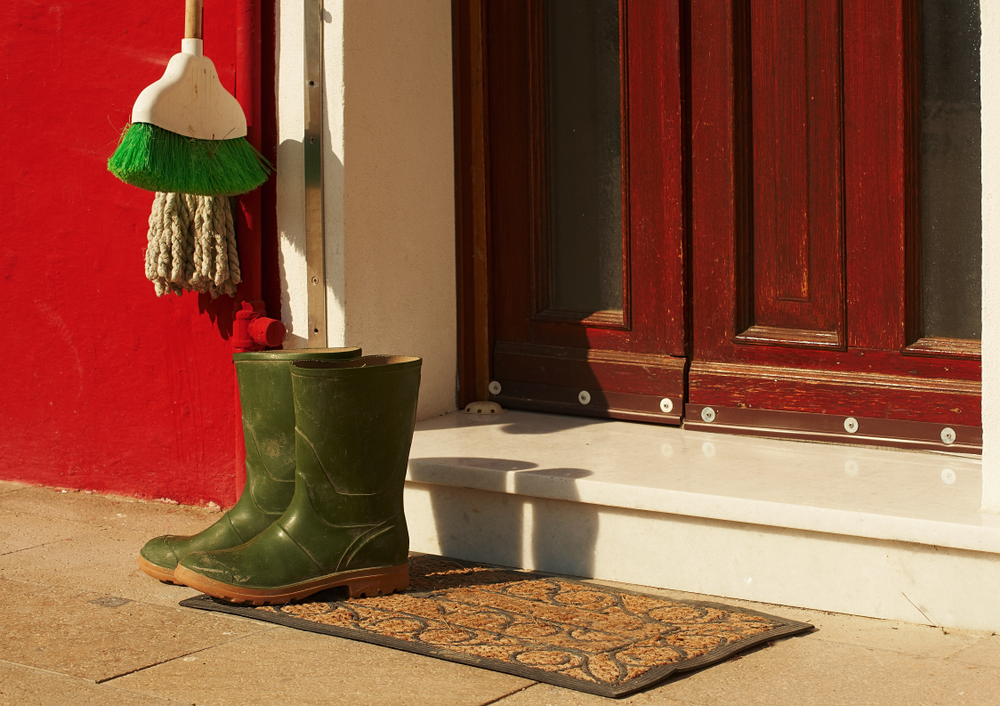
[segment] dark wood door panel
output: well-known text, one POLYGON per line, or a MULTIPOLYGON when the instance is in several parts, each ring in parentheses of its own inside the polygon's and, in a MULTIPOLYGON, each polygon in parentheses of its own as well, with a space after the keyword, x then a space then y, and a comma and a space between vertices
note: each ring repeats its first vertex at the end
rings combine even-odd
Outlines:
POLYGON ((727 359, 718 361, 747 367, 777 365, 793 368, 822 370, 826 369, 848 373, 866 374, 880 372, 890 375, 906 376, 915 380, 933 379, 980 380, 981 361, 972 357, 941 358, 937 355, 902 354, 898 351, 872 349, 850 348, 846 350, 814 350, 796 347, 779 349, 763 346, 742 346, 736 346, 733 355, 727 359))
POLYGON ((572 347, 560 347, 500 342, 494 352, 494 377, 501 390, 492 397, 502 404, 513 407, 668 424, 680 424, 683 408, 683 393, 686 362, 683 358, 572 347))
POLYGON ((852 347, 900 351, 907 345, 908 328, 912 340, 918 336, 912 325, 918 315, 918 303, 914 293, 918 268, 914 216, 916 208, 915 148, 913 131, 915 95, 913 68, 909 59, 915 52, 914 23, 916 0, 892 0, 881 4, 859 0, 844 0, 845 188, 848 321, 848 345, 852 347))
MULTIPOLYGON (((706 406, 755 412, 746 419, 764 419, 756 412, 768 410, 974 427, 980 424, 978 346, 972 342, 921 339, 915 322, 919 304, 914 293, 918 268, 913 215, 916 211, 913 59, 916 3, 910 0, 873 3, 862 0, 709 0, 692 4, 692 362, 689 372, 689 412, 706 406)), ((733 428, 751 423, 732 421, 733 428)))
POLYGON ((629 169, 628 182, 630 253, 634 329, 639 337, 637 351, 683 357, 687 354, 685 325, 686 289, 685 277, 684 146, 680 10, 678 1, 647 2, 634 0, 624 4, 628 29, 628 75, 627 92, 629 169))
POLYGON ((695 2, 618 0, 620 90, 618 100, 621 141, 621 304, 575 307, 552 293, 551 182, 560 172, 550 170, 547 118, 546 3, 562 2, 559 12, 574 11, 573 0, 475 0, 471 5, 482 10, 482 80, 458 73, 459 89, 482 93, 483 199, 459 213, 481 213, 480 238, 461 240, 489 284, 472 297, 490 327, 475 342, 489 355, 488 374, 501 390, 492 397, 510 407, 678 424, 736 433, 780 433, 797 438, 868 443, 892 436, 904 447, 975 451, 981 444, 979 343, 971 340, 924 336, 921 328, 916 73, 918 0, 699 0, 695 2))
POLYGON ((750 46, 750 116, 753 204, 752 234, 753 284, 753 343, 769 338, 812 345, 842 345, 843 312, 842 125, 840 0, 757 0, 751 4, 750 21, 737 30, 750 33, 741 43, 750 46))
POLYGON ((692 126, 693 334, 697 351, 712 358, 729 359, 740 345, 842 349, 846 346, 843 193, 844 180, 841 15, 840 0, 729 2, 696 3, 692 8, 692 126))
POLYGON ((488 76, 490 107, 490 189, 495 323, 497 340, 531 341, 543 345, 579 345, 581 336, 593 347, 685 356, 683 243, 684 227, 682 195, 683 163, 679 21, 677 4, 621 2, 623 68, 622 105, 623 125, 623 166, 625 313, 597 312, 573 316, 571 312, 552 311, 548 308, 546 259, 547 245, 545 150, 542 97, 543 57, 539 43, 542 3, 537 0, 513 0, 487 4, 488 76))
POLYGON ((980 383, 976 380, 919 377, 880 371, 830 370, 762 365, 749 366, 735 363, 694 362, 690 371, 690 398, 693 403, 743 409, 783 410, 795 412, 883 419, 892 419, 967 426, 981 426, 980 383))
MULTIPOLYGON (((622 310, 573 312, 553 305, 551 287, 552 180, 560 177, 551 164, 552 134, 546 121, 551 99, 544 84, 549 75, 545 3, 541 0, 508 0, 486 4, 487 69, 490 175, 491 298, 493 310, 492 376, 505 391, 494 399, 513 406, 679 424, 683 401, 686 335, 684 248, 684 165, 680 3, 620 0, 618 4, 621 84, 618 107, 621 119, 622 263, 622 310), (585 389, 593 401, 581 406, 575 398, 585 389)), ((580 203, 581 211, 593 206, 580 203)))

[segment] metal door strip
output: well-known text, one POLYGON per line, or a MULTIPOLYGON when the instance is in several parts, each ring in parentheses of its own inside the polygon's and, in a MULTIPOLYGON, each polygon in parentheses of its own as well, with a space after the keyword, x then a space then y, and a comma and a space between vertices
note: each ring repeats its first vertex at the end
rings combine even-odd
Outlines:
POLYGON ((323 0, 305 0, 304 9, 304 79, 305 114, 304 149, 306 262, 308 282, 308 347, 327 347, 327 320, 325 262, 325 236, 322 126, 323 106, 322 74, 323 64, 323 0))

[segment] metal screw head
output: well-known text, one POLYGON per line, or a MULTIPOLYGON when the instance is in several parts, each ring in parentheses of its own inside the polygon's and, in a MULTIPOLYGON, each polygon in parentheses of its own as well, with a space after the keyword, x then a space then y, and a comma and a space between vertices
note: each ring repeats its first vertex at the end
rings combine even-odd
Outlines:
POLYGON ((941 471, 941 477, 942 481, 946 484, 954 484, 957 478, 955 471, 949 468, 946 468, 941 471))
POLYGON ((578 399, 581 404, 586 405, 591 402, 591 395, 588 391, 584 390, 578 394, 578 399))
POLYGON ((859 428, 859 423, 857 419, 852 417, 847 417, 844 422, 844 428, 848 433, 853 434, 857 432, 859 428))
POLYGON ((701 412, 701 417, 704 422, 708 423, 712 423, 716 417, 716 413, 714 409, 710 407, 704 407, 701 412))
POLYGON ((498 403, 489 401, 476 401, 467 405, 463 413, 471 415, 493 415, 502 414, 506 411, 498 403))
POLYGON ((673 402, 668 398, 662 398, 659 404, 660 409, 663 413, 668 414, 673 411, 673 402))
POLYGON ((945 444, 949 445, 955 442, 957 437, 955 430, 949 427, 945 427, 940 434, 941 439, 945 444))
POLYGON ((489 383, 488 387, 488 391, 493 395, 498 395, 501 393, 502 387, 499 382, 494 380, 489 383))

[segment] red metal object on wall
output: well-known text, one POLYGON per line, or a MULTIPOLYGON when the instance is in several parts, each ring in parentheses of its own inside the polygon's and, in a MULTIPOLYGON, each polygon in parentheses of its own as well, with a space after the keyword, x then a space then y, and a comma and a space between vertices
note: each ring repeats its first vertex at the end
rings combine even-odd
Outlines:
POLYGON ((234 353, 256 351, 280 346, 284 340, 286 333, 285 326, 279 321, 265 316, 249 302, 243 302, 241 308, 236 314, 233 331, 232 344, 234 353))
MULTIPOLYGON (((235 501, 242 470, 234 442, 239 426, 232 358, 233 299, 192 294, 157 298, 143 271, 147 224, 153 194, 120 183, 105 168, 138 93, 159 77, 170 56, 180 50, 184 3, 108 4, 105 12, 93 5, 20 0, 0 7, 0 129, 6 138, 0 182, 6 205, 0 248, 0 282, 5 302, 0 318, 5 377, 1 387, 0 479, 194 503, 235 501)), ((227 89, 237 94, 237 0, 222 0, 205 4, 205 47, 227 89)), ((260 300, 260 215, 238 234, 244 277, 254 287, 239 298, 260 300)), ((254 0, 254 6, 271 7, 268 0, 254 0)), ((260 18, 254 42, 262 39, 260 18)))

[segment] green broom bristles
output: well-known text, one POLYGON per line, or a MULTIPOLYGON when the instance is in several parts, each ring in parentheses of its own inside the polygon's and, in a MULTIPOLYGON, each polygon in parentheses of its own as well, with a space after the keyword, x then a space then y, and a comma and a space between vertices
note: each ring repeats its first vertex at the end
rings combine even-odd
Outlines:
POLYGON ((125 132, 115 152, 108 161, 108 169, 117 177, 126 183, 154 192, 174 192, 210 196, 217 195, 230 196, 250 192, 265 182, 273 167, 244 137, 228 140, 202 140, 186 137, 146 123, 133 123, 125 132))

